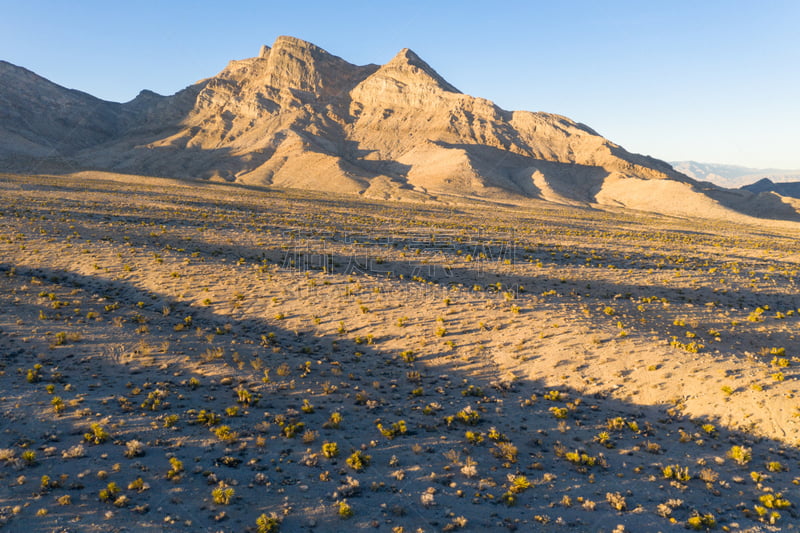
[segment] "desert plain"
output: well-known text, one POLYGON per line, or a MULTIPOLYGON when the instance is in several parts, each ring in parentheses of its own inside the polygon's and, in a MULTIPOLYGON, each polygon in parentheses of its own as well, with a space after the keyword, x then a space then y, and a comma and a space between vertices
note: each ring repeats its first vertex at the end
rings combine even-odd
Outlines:
POLYGON ((515 205, 475 201, 393 202, 299 190, 82 173, 74 176, 0 176, 0 519, 3 530, 70 532, 149 531, 618 531, 793 531, 800 522, 800 445, 798 240, 800 225, 763 221, 759 224, 553 204, 535 200, 515 205))

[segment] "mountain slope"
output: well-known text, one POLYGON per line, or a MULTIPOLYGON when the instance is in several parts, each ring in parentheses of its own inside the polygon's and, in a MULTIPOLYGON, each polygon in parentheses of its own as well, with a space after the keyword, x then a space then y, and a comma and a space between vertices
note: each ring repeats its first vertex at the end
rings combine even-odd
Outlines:
POLYGON ((111 139, 120 129, 121 105, 103 101, 79 91, 65 89, 27 70, 0 60, 0 150, 0 157, 14 155, 41 157, 67 155, 79 150, 111 139))
POLYGON ((756 195, 744 191, 733 197, 681 174, 663 161, 630 153, 584 125, 551 113, 503 110, 490 101, 461 93, 411 50, 403 49, 385 65, 356 66, 310 43, 283 35, 255 57, 231 62, 218 74, 168 97, 145 91, 128 104, 109 103, 60 87, 19 68, 3 63, 0 73, 8 83, 0 85, 0 116, 4 116, 0 157, 6 169, 24 170, 29 158, 59 156, 68 170, 83 169, 195 179, 217 179, 255 185, 268 185, 391 198, 476 198, 520 202, 536 199, 562 203, 641 209, 679 215, 721 216, 758 215, 746 203, 756 195))

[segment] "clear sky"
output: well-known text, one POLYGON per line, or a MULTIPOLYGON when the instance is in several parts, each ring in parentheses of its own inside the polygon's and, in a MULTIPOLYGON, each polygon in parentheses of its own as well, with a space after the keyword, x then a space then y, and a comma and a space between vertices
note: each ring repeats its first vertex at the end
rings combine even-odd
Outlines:
POLYGON ((628 150, 668 160, 691 160, 800 170, 800 0, 673 0, 669 2, 625 1, 417 1, 249 1, 233 2, 140 0, 136 2, 90 1, 0 0, 0 58, 27 68, 59 84, 114 101, 128 101, 145 88, 167 95, 221 70, 228 60, 256 56, 261 44, 271 44, 278 35, 292 35, 314 43, 354 64, 385 63, 404 47, 411 48, 461 91, 492 100, 504 108, 558 113, 588 125, 628 150))

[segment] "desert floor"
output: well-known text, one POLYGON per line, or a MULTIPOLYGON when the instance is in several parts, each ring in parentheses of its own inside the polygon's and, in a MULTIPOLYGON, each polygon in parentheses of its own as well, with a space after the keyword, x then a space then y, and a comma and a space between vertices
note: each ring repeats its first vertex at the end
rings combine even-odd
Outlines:
POLYGON ((0 519, 8 531, 106 532, 111 531, 562 531, 797 530, 800 523, 800 455, 799 228, 758 226, 534 203, 526 205, 387 203, 350 197, 155 179, 5 176, 0 177, 0 519))

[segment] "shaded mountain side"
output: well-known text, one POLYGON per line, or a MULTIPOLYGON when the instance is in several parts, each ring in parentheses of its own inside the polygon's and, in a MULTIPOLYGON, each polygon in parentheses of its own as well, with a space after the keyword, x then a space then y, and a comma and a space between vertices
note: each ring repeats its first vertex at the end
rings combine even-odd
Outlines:
POLYGON ((756 194, 773 192, 786 197, 800 199, 800 182, 782 182, 776 183, 766 177, 754 183, 740 188, 742 189, 756 194))
POLYGON ((79 91, 65 89, 27 70, 0 60, 0 145, 0 156, 11 156, 55 157, 71 154, 78 150, 107 141, 119 133, 122 128, 121 105, 103 101, 79 91))
MULTIPOLYGON (((623 207, 683 215, 692 212, 704 216, 758 215, 745 191, 732 202, 729 197, 680 173, 663 161, 629 152, 584 125, 551 113, 503 110, 490 101, 461 93, 413 51, 404 48, 385 65, 354 65, 310 43, 283 35, 253 58, 231 61, 220 73, 167 97, 143 90, 134 100, 123 104, 106 102, 77 91, 67 90, 11 64, 0 64, 0 117, 0 162, 6 170, 48 169, 89 170, 224 181, 401 199, 423 195, 524 201, 532 198, 561 203, 623 207)), ((786 202, 779 213, 797 214, 786 202)))

